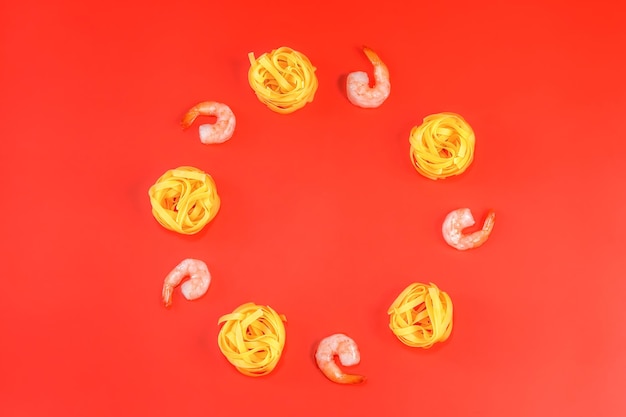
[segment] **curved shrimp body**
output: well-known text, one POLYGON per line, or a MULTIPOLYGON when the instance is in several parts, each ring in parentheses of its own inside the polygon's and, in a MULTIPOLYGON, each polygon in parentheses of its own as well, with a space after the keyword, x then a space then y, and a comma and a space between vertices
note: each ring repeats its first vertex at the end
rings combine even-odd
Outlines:
POLYGON ((183 129, 189 128, 198 116, 212 116, 216 118, 215 124, 203 124, 199 126, 199 134, 201 142, 205 144, 212 144, 223 143, 232 137, 236 124, 236 119, 234 114, 230 108, 225 104, 211 101, 205 101, 191 108, 184 116, 181 123, 183 129))
POLYGON ((206 264, 202 261, 188 258, 184 260, 179 264, 169 273, 165 279, 162 292, 163 301, 166 307, 170 307, 172 300, 173 289, 180 284, 185 277, 190 278, 182 284, 181 291, 184 297, 188 300, 193 300, 199 298, 207 292, 211 281, 211 275, 206 264))
POLYGON ((350 102, 357 106, 365 108, 374 108, 378 107, 387 99, 390 94, 390 87, 389 72, 387 67, 381 60, 377 54, 368 47, 364 47, 363 51, 374 67, 374 73, 375 83, 374 87, 370 87, 368 73, 360 71, 350 73, 347 78, 347 96, 350 102))
POLYGON ((315 356, 318 367, 327 378, 334 382, 342 384, 357 384, 365 381, 365 377, 360 375, 352 375, 343 373, 333 358, 337 355, 341 364, 345 366, 352 366, 360 363, 360 354, 357 346, 353 339, 343 334, 335 334, 323 339, 319 344, 315 356))
POLYGON ((465 250, 479 247, 486 242, 492 230, 495 223, 495 212, 491 209, 488 214, 481 230, 465 235, 462 233, 463 229, 474 225, 475 221, 469 208, 460 208, 449 213, 444 220, 442 228, 442 233, 445 240, 449 245, 459 250, 465 250))

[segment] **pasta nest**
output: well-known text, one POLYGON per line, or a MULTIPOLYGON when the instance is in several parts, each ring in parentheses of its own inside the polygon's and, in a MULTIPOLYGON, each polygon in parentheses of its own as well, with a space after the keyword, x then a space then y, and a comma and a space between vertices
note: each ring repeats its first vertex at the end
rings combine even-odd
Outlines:
POLYGON ((221 351, 230 363, 241 373, 248 376, 257 377, 266 375, 273 371, 280 359, 284 347, 286 335, 283 322, 286 321, 286 317, 279 314, 269 306, 260 306, 253 303, 247 303, 242 305, 229 314, 225 315, 218 319, 218 324, 224 323, 218 335, 218 344, 221 351))
POLYGON ((413 283, 406 288, 396 299, 388 309, 390 319, 389 326, 393 333, 405 344, 412 347, 431 348, 435 343, 447 340, 452 330, 453 324, 453 306, 450 298, 447 293, 440 291, 435 284, 426 285, 419 283, 413 283))
POLYGON ((152 213, 156 220, 165 228, 182 234, 191 235, 197 233, 215 217, 220 207, 220 199, 216 189, 216 185, 212 177, 197 168, 188 166, 183 166, 166 171, 149 190, 149 195, 152 208, 152 213))
POLYGON ((315 73, 316 69, 306 56, 288 47, 280 47, 255 59, 253 52, 248 54, 251 65, 248 74, 248 80, 258 99, 272 110, 282 114, 291 113, 303 107, 308 103, 313 101, 318 85, 318 81, 315 73))
POLYGON ((475 143, 475 135, 470 125, 459 114, 446 112, 430 115, 426 117, 421 125, 412 128, 409 139, 410 145, 410 155, 415 169, 424 176, 433 180, 445 178, 463 173, 471 164, 473 160, 475 143))

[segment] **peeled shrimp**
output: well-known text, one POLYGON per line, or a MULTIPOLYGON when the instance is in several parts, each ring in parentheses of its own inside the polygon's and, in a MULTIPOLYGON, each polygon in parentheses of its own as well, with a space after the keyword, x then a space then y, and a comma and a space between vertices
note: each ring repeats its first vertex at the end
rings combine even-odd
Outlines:
POLYGON ((488 214, 481 230, 466 235, 462 234, 462 230, 474 225, 475 221, 469 208, 460 208, 449 213, 443 222, 442 231, 445 241, 451 246, 459 250, 465 250, 479 247, 486 242, 493 228, 495 221, 495 212, 491 209, 488 214))
POLYGON ((162 292, 162 296, 165 306, 170 307, 172 300, 173 289, 180 284, 185 277, 191 278, 181 285, 181 291, 184 297, 188 300, 193 300, 199 298, 207 292, 211 281, 211 275, 206 264, 203 261, 189 258, 184 260, 171 271, 165 279, 162 292))
POLYGON ((365 381, 365 376, 357 375, 344 374, 335 361, 333 357, 338 356, 342 365, 347 366, 352 366, 360 363, 360 354, 357 346, 353 339, 343 334, 335 334, 323 339, 319 344, 315 356, 318 367, 327 378, 334 382, 342 384, 357 384, 365 381))
POLYGON ((369 78, 367 72, 359 71, 350 73, 347 78, 347 97, 354 105, 365 108, 375 108, 380 106, 388 97, 390 93, 390 87, 389 72, 387 67, 380 59, 378 55, 367 46, 362 49, 374 67, 374 73, 375 83, 374 87, 369 87, 369 78))
POLYGON ((189 128, 198 116, 213 116, 217 118, 214 124, 203 124, 199 126, 199 134, 201 142, 205 144, 212 144, 223 143, 232 137, 236 124, 236 119, 234 114, 230 108, 226 105, 221 103, 209 101, 205 101, 191 108, 185 115, 181 123, 183 129, 189 128))

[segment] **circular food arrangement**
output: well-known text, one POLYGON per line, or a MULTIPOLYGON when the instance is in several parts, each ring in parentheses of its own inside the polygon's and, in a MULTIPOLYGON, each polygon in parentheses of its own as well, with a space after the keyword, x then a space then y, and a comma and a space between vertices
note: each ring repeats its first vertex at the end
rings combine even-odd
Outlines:
MULTIPOLYGON (((285 316, 269 306, 246 302, 218 319, 219 332, 217 343, 221 352, 237 371, 246 376, 259 377, 270 374, 280 361, 286 341, 285 316)), ((215 218, 220 208, 220 200, 215 183, 210 175, 191 165, 167 170, 148 190, 153 217, 166 229, 184 235, 196 234, 215 218)), ((416 171, 427 179, 439 180, 463 174, 473 162, 475 142, 474 130, 461 115, 451 112, 427 115, 421 124, 412 128, 409 137, 410 160, 416 171)), ((318 85, 315 67, 305 55, 284 45, 256 58, 251 51, 248 56, 250 63, 248 82, 258 100, 274 112, 285 114, 295 112, 314 100, 318 85)), ((409 347, 427 349, 448 339, 453 329, 453 304, 449 295, 434 284, 411 283, 401 292, 388 308, 389 328, 398 340, 409 347)), ((357 385, 366 382, 365 376, 343 372, 337 361, 344 367, 356 366, 360 361, 360 353, 356 342, 344 333, 334 333, 319 341, 315 354, 315 361, 322 375, 332 382, 343 385, 357 385)), ((346 98, 357 107, 376 109, 386 101, 391 91, 389 69, 371 48, 363 46, 363 51, 373 66, 374 82, 372 86, 366 71, 349 72, 346 82, 346 98)), ((186 258, 168 274, 163 282, 162 299, 165 307, 171 308, 173 292, 178 285, 186 300, 196 300, 208 292, 212 276, 203 260, 186 258)), ((215 101, 204 101, 190 108, 185 114, 181 123, 183 129, 189 128, 199 116, 213 116, 216 122, 199 125, 199 140, 208 146, 223 143, 233 136, 236 123, 235 115, 228 105, 215 101)), ((495 211, 489 210, 481 230, 465 234, 463 230, 474 225, 475 221, 469 208, 462 207, 448 213, 442 225, 443 240, 450 246, 460 251, 475 249, 485 244, 495 225, 495 211)))

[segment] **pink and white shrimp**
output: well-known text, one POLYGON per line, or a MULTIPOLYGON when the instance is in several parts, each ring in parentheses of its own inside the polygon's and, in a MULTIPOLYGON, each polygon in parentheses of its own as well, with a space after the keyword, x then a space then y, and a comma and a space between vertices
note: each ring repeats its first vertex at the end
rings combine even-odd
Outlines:
POLYGON ((375 83, 373 87, 370 87, 368 73, 360 71, 350 73, 347 78, 347 96, 350 102, 357 106, 365 108, 375 108, 380 106, 388 97, 391 89, 388 69, 376 53, 366 46, 364 46, 363 51, 374 67, 374 73, 375 83))
POLYGON ((181 286, 181 291, 184 297, 188 300, 194 300, 204 295, 208 290, 211 280, 211 275, 206 264, 200 260, 188 258, 184 260, 171 271, 165 279, 162 292, 163 301, 166 307, 170 306, 172 302, 172 296, 174 288, 180 284, 185 277, 189 277, 189 280, 185 281, 181 286))
POLYGON ((345 374, 336 363, 334 357, 338 356, 342 365, 347 366, 352 366, 360 363, 360 353, 356 344, 353 339, 343 334, 335 334, 323 339, 319 344, 315 356, 318 367, 327 378, 334 382, 342 384, 357 384, 365 381, 365 377, 360 375, 345 374))
POLYGON ((199 126, 199 134, 201 142, 205 144, 216 144, 225 142, 232 137, 236 124, 236 118, 230 107, 225 104, 211 101, 205 101, 194 106, 185 114, 181 123, 183 129, 189 128, 198 116, 211 116, 217 118, 214 124, 203 124, 199 126))
POLYGON ((483 225, 482 229, 466 235, 462 233, 463 229, 473 226, 475 221, 469 208, 460 208, 449 213, 444 220, 442 228, 442 233, 445 241, 451 246, 459 250, 466 250, 479 247, 486 242, 492 230, 495 223, 495 212, 490 210, 483 225))

